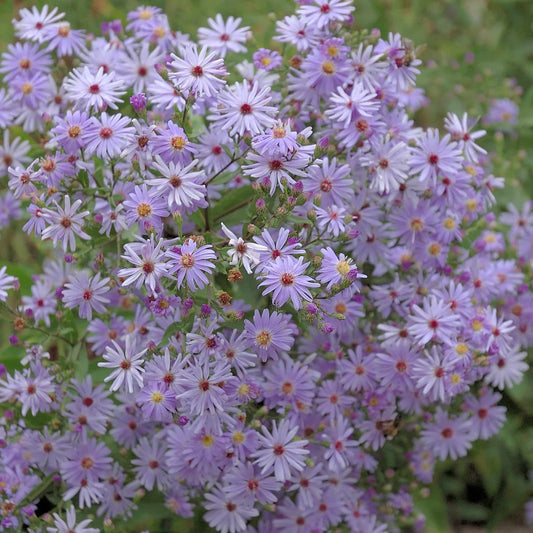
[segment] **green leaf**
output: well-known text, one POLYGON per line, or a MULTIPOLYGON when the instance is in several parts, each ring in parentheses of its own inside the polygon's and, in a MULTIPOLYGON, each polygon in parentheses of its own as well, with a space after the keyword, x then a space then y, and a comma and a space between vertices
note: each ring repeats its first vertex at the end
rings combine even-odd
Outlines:
POLYGON ((448 533, 451 531, 447 515, 447 509, 445 496, 440 487, 435 484, 431 488, 431 492, 428 498, 419 497, 415 499, 415 506, 426 516, 426 528, 429 533, 448 533))
POLYGON ((212 227, 218 226, 222 222, 226 222, 228 215, 229 215, 247 206, 249 202, 253 199, 254 195, 253 189, 251 185, 245 185, 245 186, 229 191, 225 194, 222 197, 213 208, 209 211, 210 225, 212 227))

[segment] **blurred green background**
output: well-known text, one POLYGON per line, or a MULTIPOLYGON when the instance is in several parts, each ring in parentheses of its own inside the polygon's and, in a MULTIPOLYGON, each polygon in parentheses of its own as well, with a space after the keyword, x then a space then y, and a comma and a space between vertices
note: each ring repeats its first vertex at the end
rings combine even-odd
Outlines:
MULTIPOLYGON (((498 195, 499 206, 509 201, 519 204, 533 196, 533 157, 528 150, 533 144, 533 0, 363 0, 356 3, 355 19, 357 28, 379 28, 385 37, 389 31, 398 32, 414 41, 415 45, 425 45, 421 58, 425 64, 418 85, 426 90, 431 104, 417 113, 416 120, 422 126, 440 126, 447 111, 468 112, 475 116, 483 116, 493 98, 509 98, 521 105, 519 123, 512 128, 488 127, 489 133, 482 143, 492 154, 493 174, 507 177, 507 189, 498 195)), ((533 465, 533 377, 530 371, 522 384, 505 394, 504 403, 508 409, 509 419, 501 434, 487 442, 477 442, 469 457, 455 463, 447 462, 438 467, 430 498, 419 500, 418 505, 427 514, 429 531, 523 531, 523 505, 533 494, 533 482, 527 479, 533 465)), ((274 20, 294 11, 294 2, 289 0, 147 0, 146 4, 162 7, 169 18, 171 27, 195 38, 197 28, 205 24, 206 18, 219 13, 243 17, 243 24, 251 26, 255 40, 250 47, 268 46, 274 29, 274 20)), ((99 33, 102 20, 125 19, 126 12, 142 3, 134 0, 58 0, 50 3, 65 11, 73 27, 99 33)), ((159 522, 168 513, 153 494, 145 498, 139 522, 130 522, 127 530, 177 531, 173 522, 159 522)), ((21 7, 42 6, 45 2, 0 0, 0 52, 13 38, 11 21, 21 7)), ((179 525, 179 531, 205 531, 205 525, 179 525)))

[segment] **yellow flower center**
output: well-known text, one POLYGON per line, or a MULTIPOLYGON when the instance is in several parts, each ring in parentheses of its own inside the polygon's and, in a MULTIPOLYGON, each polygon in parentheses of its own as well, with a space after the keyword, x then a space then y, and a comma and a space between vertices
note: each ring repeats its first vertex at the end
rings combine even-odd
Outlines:
POLYGON ((455 350, 457 354, 462 356, 466 354, 468 351, 468 346, 464 343, 459 343, 455 348, 455 350))
POLYGON ((241 444, 243 443, 245 439, 245 435, 242 432, 238 431, 234 433, 232 437, 232 441, 236 444, 241 444))
POLYGON ((336 268, 337 272, 341 275, 343 276, 347 275, 351 268, 349 263, 345 260, 342 260, 337 263, 336 268))
POLYGON ((444 226, 447 230, 451 230, 455 228, 456 224, 454 220, 450 217, 447 217, 444 221, 444 226))
POLYGON ((335 73, 335 67, 333 63, 329 61, 324 61, 322 64, 322 71, 327 75, 331 75, 335 73))
POLYGON ((474 331, 480 331, 483 325, 479 320, 475 320, 472 322, 472 326, 471 326, 474 331))
POLYGON ((201 441, 202 439, 202 443, 205 447, 209 447, 213 445, 214 441, 214 437, 211 435, 203 435, 201 441))
POLYGON ((159 404, 163 401, 164 397, 162 393, 160 391, 156 391, 151 394, 151 402, 155 404, 159 404))

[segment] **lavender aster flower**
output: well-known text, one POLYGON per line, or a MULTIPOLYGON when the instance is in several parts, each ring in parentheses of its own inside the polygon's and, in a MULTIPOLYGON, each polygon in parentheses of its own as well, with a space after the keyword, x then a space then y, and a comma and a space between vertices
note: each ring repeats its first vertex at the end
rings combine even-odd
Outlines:
POLYGON ((251 456, 255 458, 255 462, 262 469, 261 473, 273 472, 277 481, 285 482, 290 479, 294 470, 303 471, 305 464, 303 456, 308 455, 310 451, 304 448, 308 445, 308 440, 293 440, 299 430, 298 426, 292 428, 288 420, 284 419, 277 426, 276 421, 272 421, 272 433, 264 425, 262 428, 263 435, 259 435, 260 449, 251 456))
POLYGON ((286 256, 275 261, 269 265, 266 269, 265 279, 258 285, 264 288, 262 295, 273 293, 273 303, 278 307, 282 307, 290 298, 295 310, 302 309, 302 299, 306 301, 312 301, 312 296, 308 288, 320 287, 320 284, 312 280, 312 278, 304 274, 310 263, 304 263, 301 257, 297 260, 290 256, 286 256))
POLYGON ((136 347, 130 334, 126 338, 125 348, 121 347, 116 341, 112 341, 114 348, 108 346, 103 356, 106 362, 99 362, 97 366, 101 367, 114 369, 112 373, 103 380, 106 382, 114 380, 110 387, 111 391, 122 389, 126 389, 130 393, 143 386, 143 375, 144 369, 142 366, 144 362, 143 355, 146 353, 147 349, 136 352, 136 347))
POLYGON ((192 292, 202 288, 210 282, 205 274, 211 274, 216 266, 209 260, 216 260, 216 255, 211 246, 207 245, 198 247, 192 239, 188 239, 182 246, 177 249, 170 249, 166 254, 170 261, 171 266, 169 271, 169 275, 176 273, 177 277, 178 287, 182 286, 184 279, 192 292), (174 266, 171 262, 175 262, 174 266))
POLYGON ((63 293, 63 302, 67 308, 72 309, 79 306, 79 316, 88 320, 92 320, 92 314, 93 310, 98 313, 105 313, 107 309, 106 305, 110 302, 109 298, 102 296, 110 290, 108 284, 111 278, 100 278, 100 272, 91 278, 84 272, 78 272, 73 275, 66 284, 63 293))
POLYGON ((76 248, 75 236, 85 240, 89 240, 90 236, 82 230, 83 220, 89 213, 89 211, 84 211, 80 213, 75 213, 82 204, 82 200, 78 199, 71 206, 71 201, 69 196, 65 194, 64 201, 65 205, 64 209, 59 206, 56 201, 57 212, 47 208, 42 210, 43 216, 50 225, 43 230, 41 236, 42 240, 51 238, 54 246, 61 240, 64 253, 69 249, 74 252, 76 248))
POLYGON ((53 513, 54 523, 54 527, 46 527, 48 533, 97 533, 100 531, 96 528, 88 527, 92 520, 90 519, 86 519, 76 524, 76 513, 74 505, 71 505, 66 512, 66 521, 61 518, 57 513, 53 513))

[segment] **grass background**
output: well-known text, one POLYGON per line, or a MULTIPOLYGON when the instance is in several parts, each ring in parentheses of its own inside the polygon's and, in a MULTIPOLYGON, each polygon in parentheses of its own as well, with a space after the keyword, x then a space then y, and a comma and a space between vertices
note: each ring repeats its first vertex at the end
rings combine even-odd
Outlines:
MULTIPOLYGON (((440 126, 447 111, 468 112, 475 116, 484 114, 492 98, 510 97, 521 104, 520 119, 517 128, 501 137, 496 126, 490 129, 483 143, 493 154, 494 175, 507 176, 508 188, 499 197, 500 205, 512 200, 519 204, 533 196, 533 159, 528 149, 533 143, 533 0, 364 0, 356 3, 355 21, 359 28, 379 28, 384 36, 390 31, 399 32, 425 48, 421 57, 427 65, 418 80, 431 100, 430 107, 417 112, 416 119, 421 126, 440 126), (474 53, 474 63, 466 61, 466 53, 474 53)), ((427 515, 429 530, 438 532, 457 531, 466 524, 509 532, 522 521, 522 506, 533 491, 526 475, 533 464, 533 378, 530 373, 525 381, 504 396, 510 418, 501 434, 487 442, 477 442, 469 457, 455 463, 447 462, 438 467, 431 497, 418 503, 427 515)), ((251 26, 257 46, 268 46, 274 27, 274 20, 294 11, 294 1, 287 0, 147 0, 146 4, 160 6, 168 16, 171 27, 195 38, 197 28, 206 24, 206 18, 219 13, 243 17, 243 24, 251 26)), ((134 0, 58 0, 51 5, 57 5, 74 27, 99 34, 101 21, 125 18, 127 12, 142 3, 134 0)), ((176 522, 160 502, 157 492, 143 498, 137 520, 117 526, 117 531, 173 531, 194 532, 207 531, 201 522, 176 522)), ((44 1, 0 0, 0 52, 13 40, 12 20, 21 7, 42 6, 44 1)), ((4 241, 2 265, 7 253, 13 262, 29 262, 33 253, 28 249, 24 258, 11 249, 9 236, 4 241)))

